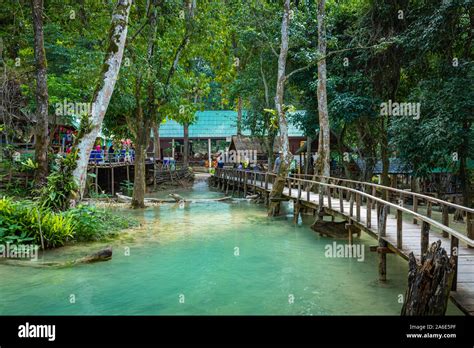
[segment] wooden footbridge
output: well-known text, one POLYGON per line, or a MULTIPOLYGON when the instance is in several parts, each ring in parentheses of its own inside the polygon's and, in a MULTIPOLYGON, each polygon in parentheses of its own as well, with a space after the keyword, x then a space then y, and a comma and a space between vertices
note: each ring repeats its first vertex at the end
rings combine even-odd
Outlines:
MULTIPOLYGON (((474 316, 474 209, 469 208, 428 196, 408 191, 366 182, 361 182, 339 178, 296 175, 291 177, 287 177, 282 199, 294 201, 294 217, 297 222, 302 207, 330 216, 344 219, 349 224, 367 233, 378 240, 377 250, 380 254, 379 276, 382 281, 386 278, 386 252, 394 253, 406 259, 412 251, 418 260, 428 249, 430 242, 441 240, 443 246, 455 261, 456 269, 450 298, 466 314, 474 316), (456 210, 465 216, 466 233, 455 230, 449 226, 450 217, 456 210), (435 208, 441 212, 441 221, 435 220, 432 215, 435 208), (383 208, 389 214, 380 214, 383 208)), ((246 196, 249 192, 260 193, 265 199, 265 203, 269 203, 269 194, 277 176, 272 173, 217 168, 213 178, 216 186, 227 193, 243 191, 246 196)), ((349 241, 352 242, 352 229, 348 228, 349 241)))

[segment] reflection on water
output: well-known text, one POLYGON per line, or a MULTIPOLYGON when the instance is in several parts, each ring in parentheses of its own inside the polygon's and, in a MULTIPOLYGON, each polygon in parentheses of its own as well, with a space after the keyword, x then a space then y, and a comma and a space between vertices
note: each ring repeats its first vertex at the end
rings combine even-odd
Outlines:
MULTIPOLYGON (((186 204, 183 208, 176 204, 166 204, 137 211, 122 209, 121 213, 133 215, 143 222, 142 226, 124 234, 112 243, 114 254, 112 261, 63 269, 41 269, 0 265, 0 314, 48 314, 52 315, 111 314, 205 314, 283 314, 294 315, 399 314, 401 305, 398 301, 400 294, 405 294, 407 263, 394 255, 388 255, 388 282, 382 285, 377 282, 377 256, 367 250, 376 241, 365 235, 360 241, 365 245, 365 262, 359 262, 355 259, 325 257, 325 246, 333 241, 318 236, 305 224, 293 225, 291 216, 269 220, 263 206, 239 200, 234 202, 215 202, 186 204), (70 303, 71 294, 75 296, 75 303, 70 303)), ((71 259, 98 250, 104 242, 63 248, 45 253, 44 259, 71 259)), ((197 182, 189 192, 172 191, 187 197, 199 198, 220 197, 221 193, 209 191, 205 182, 197 182)), ((450 305, 450 314, 460 312, 450 305)))

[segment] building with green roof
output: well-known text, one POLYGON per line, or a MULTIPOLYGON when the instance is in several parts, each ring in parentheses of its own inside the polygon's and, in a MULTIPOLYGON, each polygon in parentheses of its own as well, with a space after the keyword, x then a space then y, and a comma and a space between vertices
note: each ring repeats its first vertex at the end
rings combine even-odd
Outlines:
MULTIPOLYGON (((191 145, 191 153, 195 152, 196 144, 200 141, 212 144, 212 149, 218 148, 223 151, 223 143, 229 144, 232 136, 237 134, 237 112, 232 110, 214 111, 215 110, 197 111, 195 122, 188 127, 189 138, 191 145)), ((162 156, 172 155, 170 150, 174 147, 178 152, 182 152, 182 146, 184 138, 184 126, 175 121, 167 118, 160 126, 159 133, 162 156)), ((289 123, 289 136, 291 145, 295 144, 296 148, 305 138, 303 132, 293 125, 289 123)), ((243 130, 242 135, 250 136, 249 130, 243 130)), ((205 146, 205 152, 207 152, 207 146, 205 146)), ((215 149, 210 152, 215 152, 215 149)))

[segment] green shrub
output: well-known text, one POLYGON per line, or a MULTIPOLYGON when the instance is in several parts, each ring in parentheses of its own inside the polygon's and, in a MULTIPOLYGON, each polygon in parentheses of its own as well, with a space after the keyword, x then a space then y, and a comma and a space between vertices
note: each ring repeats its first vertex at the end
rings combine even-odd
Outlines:
POLYGON ((73 172, 76 167, 76 162, 78 155, 77 150, 74 150, 65 157, 58 157, 56 160, 56 164, 47 179, 47 184, 39 191, 39 202, 42 207, 52 209, 58 211, 63 211, 68 209, 70 200, 71 199, 75 198, 77 187, 73 176, 73 172))
POLYGON ((39 207, 33 202, 25 200, 16 202, 5 197, 0 200, 0 243, 4 243, 20 244, 33 241, 37 244, 42 245, 42 239, 46 248, 50 248, 60 246, 73 238, 74 234, 74 226, 72 218, 61 215, 63 214, 56 213, 44 208, 39 207))
POLYGON ((117 231, 137 225, 136 221, 116 215, 107 211, 84 205, 80 205, 65 212, 56 212, 50 209, 39 206, 36 202, 24 200, 16 202, 6 197, 0 199, 0 244, 10 243, 15 244, 34 243, 42 246, 42 240, 46 249, 61 246, 70 241, 89 241, 105 239, 114 236, 117 231))
POLYGON ((74 220, 75 228, 75 239, 79 241, 88 241, 99 240, 114 236, 118 231, 138 225, 137 221, 132 219, 120 216, 106 210, 86 205, 79 205, 75 208, 73 208, 64 213, 66 217, 70 217, 74 220))
POLYGON ((133 192, 133 188, 134 186, 133 182, 127 181, 129 180, 125 180, 120 183, 120 187, 121 189, 123 194, 127 196, 132 196, 133 192))

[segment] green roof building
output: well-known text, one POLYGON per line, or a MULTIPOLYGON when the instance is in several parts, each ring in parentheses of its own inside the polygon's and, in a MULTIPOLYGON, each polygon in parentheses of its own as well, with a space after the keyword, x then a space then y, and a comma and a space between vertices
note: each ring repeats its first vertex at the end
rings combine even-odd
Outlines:
MULTIPOLYGON (((198 111, 196 114, 196 121, 189 126, 189 139, 226 139, 237 133, 237 112, 232 110, 225 110, 223 111, 198 111)), ((160 125, 160 138, 176 139, 182 139, 184 131, 183 126, 173 120, 167 120, 160 125)), ((303 132, 298 129, 293 125, 289 123, 289 137, 302 137, 304 136, 303 132)), ((243 135, 250 135, 250 132, 243 130, 243 135)))
MULTIPOLYGON (((188 127, 188 135, 191 146, 190 153, 197 152, 204 153, 208 153, 211 147, 211 152, 222 151, 226 144, 230 143, 232 136, 237 135, 237 112, 232 110, 225 110, 221 111, 198 111, 196 114, 195 122, 188 127)), ((174 157, 175 152, 182 152, 184 136, 184 126, 175 121, 167 118, 160 126, 159 130, 160 144, 162 153, 162 157, 170 156, 174 157)), ((288 123, 289 128, 290 148, 299 147, 301 141, 305 139, 303 132, 295 127, 292 123, 288 123)), ((247 130, 242 130, 242 135, 249 136, 251 133, 247 130)), ((153 140, 153 133, 151 137, 153 140)))

